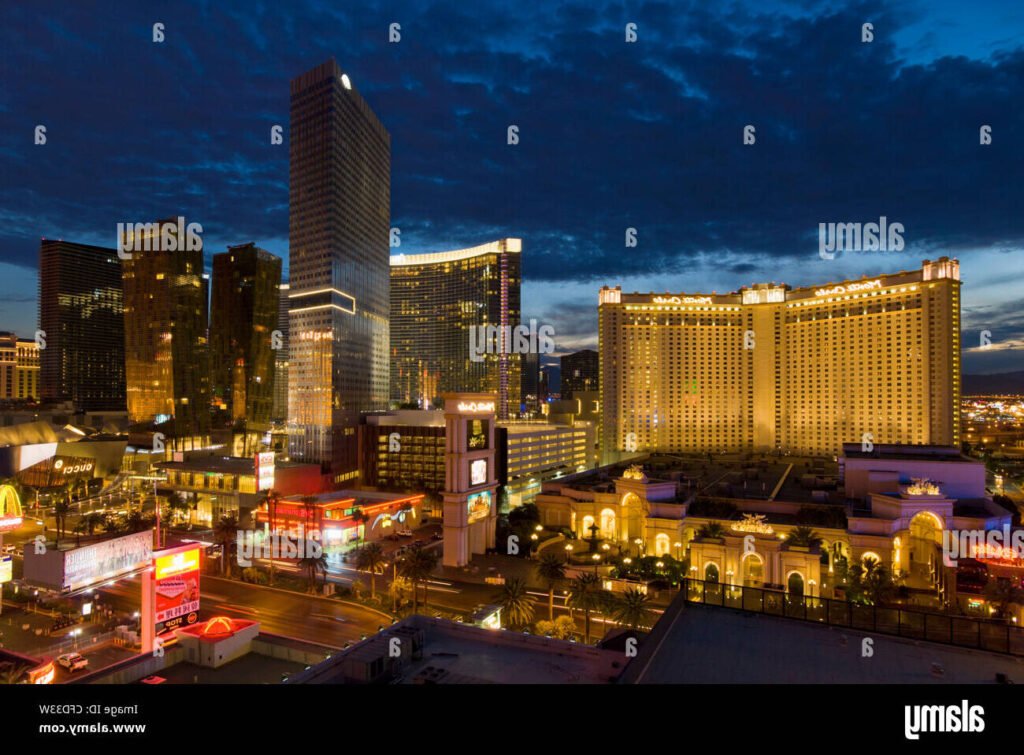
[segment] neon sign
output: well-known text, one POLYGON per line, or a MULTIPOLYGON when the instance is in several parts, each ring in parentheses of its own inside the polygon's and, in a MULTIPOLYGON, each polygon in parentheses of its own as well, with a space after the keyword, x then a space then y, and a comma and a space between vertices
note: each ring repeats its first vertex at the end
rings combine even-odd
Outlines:
POLYGON ((491 402, 460 402, 457 406, 458 411, 472 413, 494 412, 495 408, 495 404, 492 400, 491 402))
POLYGON ((0 532, 15 529, 21 525, 23 521, 23 514, 19 495, 17 491, 12 485, 5 485, 0 486, 0 532))
POLYGON ((819 297, 837 295, 875 289, 882 288, 882 284, 879 278, 871 281, 850 283, 845 285, 839 285, 832 288, 818 289, 815 292, 815 296, 819 297))
POLYGON ((653 302, 657 304, 712 304, 712 298, 708 296, 698 297, 687 296, 683 297, 676 296, 666 297, 657 296, 653 298, 653 302))

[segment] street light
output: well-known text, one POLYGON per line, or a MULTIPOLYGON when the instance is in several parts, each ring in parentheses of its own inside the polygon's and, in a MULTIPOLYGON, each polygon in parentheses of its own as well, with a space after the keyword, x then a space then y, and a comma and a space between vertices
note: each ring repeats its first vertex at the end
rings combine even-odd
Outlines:
POLYGON ((569 563, 571 558, 571 554, 573 550, 573 546, 570 544, 565 544, 566 558, 566 563, 569 563))

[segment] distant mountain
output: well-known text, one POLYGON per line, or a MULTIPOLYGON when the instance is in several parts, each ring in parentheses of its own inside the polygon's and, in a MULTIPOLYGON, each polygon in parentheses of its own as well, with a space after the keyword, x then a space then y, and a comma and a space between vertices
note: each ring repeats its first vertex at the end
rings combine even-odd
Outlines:
POLYGON ((962 375, 962 394, 966 396, 979 395, 1004 395, 1009 394, 1024 395, 1024 371, 1011 372, 985 375, 962 375))

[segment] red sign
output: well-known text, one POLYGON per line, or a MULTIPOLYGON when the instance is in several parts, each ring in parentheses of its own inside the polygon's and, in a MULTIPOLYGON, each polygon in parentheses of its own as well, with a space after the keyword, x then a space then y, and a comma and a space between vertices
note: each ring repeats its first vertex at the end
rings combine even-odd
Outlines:
POLYGON ((168 555, 157 556, 154 562, 155 596, 155 621, 159 624, 199 610, 200 600, 200 549, 197 547, 168 555))

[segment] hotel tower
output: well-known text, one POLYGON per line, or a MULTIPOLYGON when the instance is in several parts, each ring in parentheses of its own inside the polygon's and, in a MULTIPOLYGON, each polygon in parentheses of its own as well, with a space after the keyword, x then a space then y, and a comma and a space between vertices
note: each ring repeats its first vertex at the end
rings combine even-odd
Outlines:
POLYGON ((290 457, 320 463, 337 484, 358 478, 358 442, 356 430, 360 413, 388 408, 390 164, 390 135, 338 65, 332 59, 292 80, 290 88, 290 137, 289 426, 290 457))
POLYGON ((492 344, 492 349, 484 351, 480 328, 495 326, 504 334, 520 325, 521 239, 506 238, 471 248, 446 252, 391 256, 391 397, 400 403, 417 403, 424 408, 444 393, 467 392, 493 393, 498 396, 497 415, 500 420, 519 413, 521 397, 521 354, 513 352, 512 344, 492 344), (476 335, 477 352, 471 352, 472 335, 476 335))
POLYGON ((919 270, 794 289, 782 284, 757 284, 731 294, 624 294, 620 288, 602 287, 599 297, 600 387, 602 412, 602 448, 611 451, 696 451, 779 450, 804 454, 837 454, 844 442, 959 446, 960 358, 960 285, 958 261, 944 257, 923 263, 919 270))

